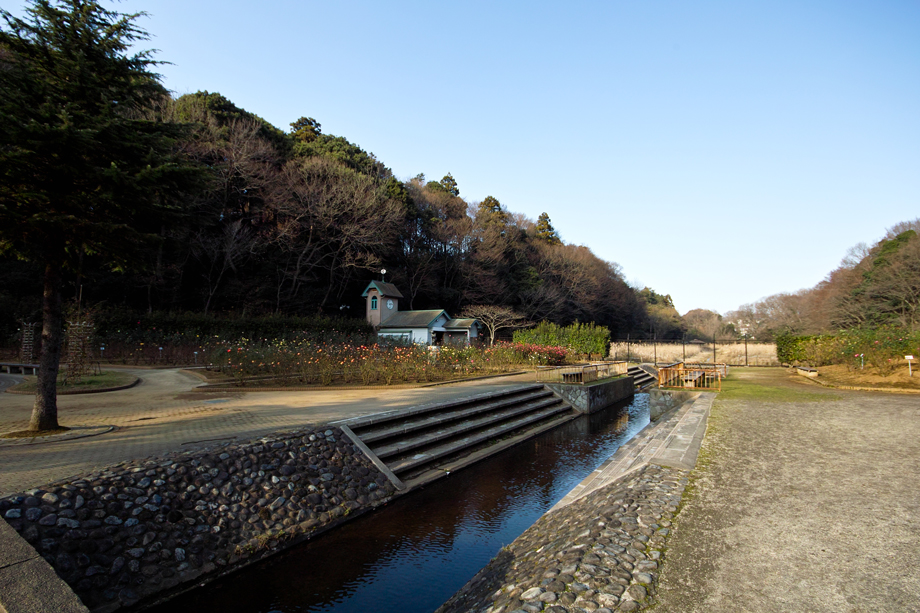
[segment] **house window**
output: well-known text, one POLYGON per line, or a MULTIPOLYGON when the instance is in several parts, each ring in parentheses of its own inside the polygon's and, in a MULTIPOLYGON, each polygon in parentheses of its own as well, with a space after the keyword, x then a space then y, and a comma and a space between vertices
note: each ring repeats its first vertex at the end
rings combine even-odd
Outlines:
POLYGON ((371 310, 377 310, 378 308, 378 298, 374 295, 371 299, 371 310))

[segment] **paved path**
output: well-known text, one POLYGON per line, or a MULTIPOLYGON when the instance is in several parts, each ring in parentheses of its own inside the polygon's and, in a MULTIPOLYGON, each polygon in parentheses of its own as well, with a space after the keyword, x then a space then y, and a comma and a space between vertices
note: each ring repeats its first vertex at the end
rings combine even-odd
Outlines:
MULTIPOLYGON (((24 444, 20 441, 0 440, 0 496, 21 491, 118 462, 144 457, 158 456, 175 450, 190 449, 214 440, 234 438, 244 440, 278 430, 304 427, 346 418, 505 389, 524 382, 529 376, 507 377, 425 388, 360 388, 303 392, 215 393, 191 392, 202 381, 180 370, 128 370, 141 378, 141 384, 130 389, 100 394, 59 396, 59 422, 65 426, 82 428, 89 432, 105 430, 98 426, 115 426, 115 430, 96 436, 24 444)), ((34 397, 0 393, 0 433, 26 429, 34 397)), ((0 385, 9 382, 9 375, 0 375, 0 385)))
POLYGON ((685 470, 691 470, 696 464, 700 447, 705 434, 709 412, 716 393, 700 393, 696 399, 685 403, 659 421, 651 423, 632 439, 618 448, 614 454, 550 509, 554 511, 567 506, 579 499, 620 479, 629 473, 650 464, 685 470))
POLYGON ((920 611, 920 401, 916 396, 827 390, 791 378, 780 369, 737 369, 732 372, 751 384, 777 387, 780 392, 751 395, 727 393, 714 402, 699 461, 670 542, 658 590, 656 613, 806 611, 811 612, 920 611))

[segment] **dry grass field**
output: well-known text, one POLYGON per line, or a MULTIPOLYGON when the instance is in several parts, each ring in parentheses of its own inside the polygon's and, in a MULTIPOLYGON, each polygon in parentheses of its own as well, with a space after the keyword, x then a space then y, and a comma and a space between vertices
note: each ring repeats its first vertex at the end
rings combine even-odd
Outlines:
POLYGON ((773 366, 780 365, 776 356, 776 346, 772 343, 747 343, 747 362, 745 362, 745 345, 741 343, 717 343, 714 361, 712 344, 655 343, 644 341, 627 343, 621 342, 611 344, 610 357, 619 360, 628 359, 632 362, 651 362, 672 363, 683 360, 694 363, 725 363, 732 365, 773 366))
POLYGON ((920 390, 920 367, 915 362, 912 377, 905 360, 900 367, 889 373, 881 373, 879 369, 867 366, 863 369, 849 367, 845 365, 830 365, 818 367, 819 379, 825 383, 835 386, 851 386, 877 388, 920 390))

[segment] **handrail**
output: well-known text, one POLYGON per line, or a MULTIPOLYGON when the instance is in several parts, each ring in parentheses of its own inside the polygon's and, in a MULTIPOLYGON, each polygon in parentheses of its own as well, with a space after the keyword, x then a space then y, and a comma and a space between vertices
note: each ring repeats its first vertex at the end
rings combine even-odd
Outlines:
POLYGON ((583 384, 627 374, 628 366, 624 360, 614 362, 600 362, 588 365, 577 366, 541 367, 537 370, 537 381, 583 384))
POLYGON ((713 367, 701 368, 682 366, 684 367, 664 368, 659 369, 659 388, 706 389, 714 391, 721 391, 722 369, 713 367))

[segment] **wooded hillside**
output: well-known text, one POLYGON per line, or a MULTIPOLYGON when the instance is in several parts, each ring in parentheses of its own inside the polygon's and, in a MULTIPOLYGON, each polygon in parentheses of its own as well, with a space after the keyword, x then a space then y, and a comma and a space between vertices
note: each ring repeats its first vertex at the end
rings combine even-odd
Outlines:
POLYGON ((779 334, 820 334, 855 328, 873 329, 887 325, 910 332, 920 330, 920 218, 893 226, 880 241, 871 246, 861 243, 851 248, 839 267, 814 287, 794 293, 780 293, 741 307, 725 316, 726 320, 734 322, 736 327, 746 327, 752 336, 758 338, 771 338, 779 334))
MULTIPOLYGON (((506 209, 495 196, 473 203, 462 198, 459 183, 449 174, 434 182, 421 174, 410 180, 398 180, 382 161, 343 137, 323 134, 320 122, 307 117, 296 120, 287 133, 216 93, 200 92, 175 99, 165 97, 149 119, 176 126, 176 150, 199 171, 200 181, 166 203, 175 213, 168 221, 142 230, 160 238, 144 247, 141 261, 118 272, 88 249, 78 257, 79 264, 66 271, 65 298, 81 295, 83 303, 138 312, 178 312, 305 315, 319 313, 363 317, 362 288, 383 269, 407 297, 402 309, 444 308, 453 313, 472 303, 510 306, 532 320, 547 320, 563 325, 579 320, 610 327, 613 336, 650 330, 646 299, 627 285, 618 265, 598 258, 588 247, 565 244, 545 213, 536 222, 506 209)), ((36 265, 6 257, 0 263, 0 332, 9 338, 22 320, 40 319, 41 272, 36 265)))

